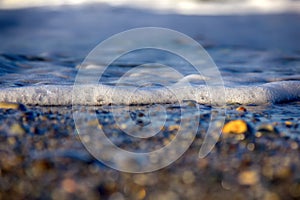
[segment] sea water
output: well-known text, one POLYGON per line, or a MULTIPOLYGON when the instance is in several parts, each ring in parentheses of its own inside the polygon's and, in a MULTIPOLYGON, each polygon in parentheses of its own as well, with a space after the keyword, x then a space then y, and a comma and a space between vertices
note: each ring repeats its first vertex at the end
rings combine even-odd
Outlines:
MULTIPOLYGON (((85 105, 132 104, 175 103, 179 101, 192 100, 202 104, 211 104, 210 89, 206 85, 208 77, 202 75, 185 61, 169 53, 155 50, 134 51, 123 56, 109 64, 98 62, 81 64, 87 54, 100 42, 117 33, 132 28, 147 26, 156 26, 170 28, 184 33, 193 38, 201 44, 211 57, 221 74, 224 84, 225 94, 224 98, 227 104, 249 104, 253 105, 295 102, 300 100, 300 47, 298 37, 300 33, 299 16, 295 10, 287 13, 260 13, 243 15, 215 16, 197 15, 184 16, 180 14, 164 14, 142 9, 138 9, 126 7, 113 7, 103 4, 89 5, 29 8, 6 10, 0 10, 1 19, 0 76, 0 101, 24 103, 30 105, 71 105, 72 103, 85 105), (82 85, 78 91, 74 90, 73 86, 79 69, 84 69, 88 78, 93 76, 94 71, 107 67, 99 80, 98 84, 82 85), (167 72, 161 65, 168 66, 179 72, 180 76, 167 72), (141 88, 139 80, 147 80, 148 85, 141 88), (138 66, 143 66, 140 70, 136 70, 138 66), (140 88, 138 92, 133 88, 140 88), (111 98, 113 92, 115 97, 111 98)), ((122 51, 122 42, 109 49, 102 50, 109 56, 122 51)), ((175 48, 189 48, 185 42, 179 40, 172 43, 175 48)))

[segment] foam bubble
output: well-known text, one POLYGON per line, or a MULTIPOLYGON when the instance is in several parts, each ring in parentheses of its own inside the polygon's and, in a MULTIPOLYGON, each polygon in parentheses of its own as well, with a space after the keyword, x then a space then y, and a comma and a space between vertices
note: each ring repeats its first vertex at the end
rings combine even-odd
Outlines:
MULTIPOLYGON (((98 84, 100 85, 80 85, 73 88, 73 86, 50 85, 21 87, 17 88, 4 88, 0 89, 0 102, 15 102, 30 105, 70 105, 74 104, 85 105, 96 105, 119 104, 141 104, 164 103, 174 103, 178 101, 189 100, 194 100, 203 104, 210 104, 210 90, 217 90, 216 91, 222 88, 211 88, 209 89, 204 85, 190 87, 181 86, 176 84, 168 88, 161 88, 157 87, 134 90, 129 87, 116 87, 98 84)), ((278 82, 275 82, 252 86, 229 87, 225 87, 226 103, 253 104, 280 103, 300 100, 300 81, 282 81, 278 82)))

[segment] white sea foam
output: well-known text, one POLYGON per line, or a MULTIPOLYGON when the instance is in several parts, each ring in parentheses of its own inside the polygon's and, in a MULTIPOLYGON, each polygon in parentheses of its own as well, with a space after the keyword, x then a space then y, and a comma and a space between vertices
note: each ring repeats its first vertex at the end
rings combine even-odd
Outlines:
MULTIPOLYGON (((44 86, 32 86, 16 88, 4 88, 0 89, 0 102, 16 102, 31 105, 70 105, 74 104, 87 105, 127 104, 141 104, 164 103, 173 103, 185 100, 194 100, 200 103, 206 104, 210 104, 211 100, 210 98, 211 90, 210 92, 206 86, 189 87, 179 86, 175 85, 168 88, 147 88, 135 90, 130 87, 116 87, 104 85, 80 85, 73 88, 73 86, 50 85, 44 86)), ((253 86, 225 87, 225 95, 226 103, 253 104, 279 103, 300 100, 300 81, 280 81, 253 86)))

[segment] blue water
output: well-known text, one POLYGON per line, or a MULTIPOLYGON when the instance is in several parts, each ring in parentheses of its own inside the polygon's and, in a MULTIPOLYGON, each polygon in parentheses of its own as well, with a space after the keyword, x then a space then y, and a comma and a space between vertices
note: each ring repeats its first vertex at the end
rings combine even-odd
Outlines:
MULTIPOLYGON (((165 27, 179 31, 195 39, 205 48, 220 70, 225 86, 229 87, 252 86, 259 86, 265 83, 284 81, 300 81, 300 41, 298 37, 300 33, 300 15, 295 13, 268 14, 199 16, 193 15, 167 14, 161 14, 146 10, 121 7, 113 7, 103 4, 90 5, 30 8, 10 10, 0 10, 0 37, 1 41, 0 52, 0 89, 15 88, 29 86, 60 85, 72 86, 81 63, 90 51, 100 42, 117 33, 133 28, 149 26, 165 27)), ((113 85, 127 72, 142 64, 153 63, 161 63, 176 69, 184 76, 196 73, 187 64, 173 55, 164 52, 147 50, 133 52, 117 60, 108 67, 101 79, 102 84, 113 85)), ((166 78, 166 74, 158 72, 155 77, 159 80, 168 80, 172 84, 176 83, 179 79, 166 78)), ((116 53, 122 48, 122 44, 118 44, 112 49, 107 49, 107 55, 116 53)), ((180 48, 184 45, 184 41, 174 41, 174 45, 180 48)), ((200 80, 195 80, 192 84, 205 84, 200 80)))

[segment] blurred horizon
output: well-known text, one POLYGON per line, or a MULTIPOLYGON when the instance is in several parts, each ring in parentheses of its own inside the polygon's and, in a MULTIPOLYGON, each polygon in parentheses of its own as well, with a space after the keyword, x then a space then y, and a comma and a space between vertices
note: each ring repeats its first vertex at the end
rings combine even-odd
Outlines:
POLYGON ((146 0, 117 0, 113 1, 109 0, 54 0, 50 1, 40 0, 28 0, 24 1, 20 0, 0 0, 0 9, 4 10, 9 9, 17 9, 39 7, 49 7, 53 8, 68 5, 79 5, 103 3, 112 6, 118 6, 136 8, 148 10, 165 13, 174 13, 190 15, 207 15, 250 14, 263 14, 286 13, 300 13, 300 0, 242 0, 244 1, 236 0, 163 0, 165 1, 157 0, 148 1, 146 0))
POLYGON ((299 14, 288 10, 292 3, 299 3, 299 1, 285 0, 276 0, 270 5, 271 0, 252 0, 245 0, 246 4, 235 0, 221 0, 224 4, 214 1, 196 3, 197 7, 188 7, 188 2, 197 2, 193 0, 173 0, 172 4, 167 0, 160 2, 156 0, 143 4, 146 0, 133 1, 123 0, 117 0, 108 4, 108 0, 68 0, 62 1, 54 0, 50 2, 38 0, 29 0, 25 2, 9 0, 0 1, 3 6, 5 2, 11 2, 15 7, 0 10, 0 37, 2 41, 0 48, 0 53, 25 54, 57 54, 77 56, 84 56, 97 44, 113 35, 133 28, 148 27, 163 27, 181 32, 195 39, 205 46, 219 46, 239 47, 255 49, 266 49, 285 52, 289 51, 300 52, 300 43, 299 39, 300 31, 299 14), (45 4, 39 8, 38 3, 45 4), (64 6, 69 2, 72 6, 64 6), (54 4, 59 2, 60 6, 54 4), (214 7, 211 5, 219 5, 214 7))

